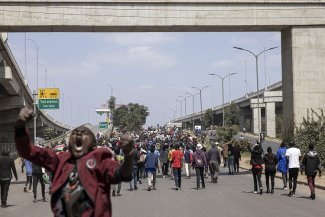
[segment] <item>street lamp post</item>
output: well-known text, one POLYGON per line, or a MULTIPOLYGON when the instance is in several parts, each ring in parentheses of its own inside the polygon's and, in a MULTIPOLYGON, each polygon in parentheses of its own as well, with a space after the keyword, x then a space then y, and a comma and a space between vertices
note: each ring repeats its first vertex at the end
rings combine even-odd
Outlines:
POLYGON ((206 86, 205 86, 201 88, 195 87, 190 87, 197 90, 198 90, 200 95, 200 102, 201 114, 202 116, 202 90, 210 86, 208 85, 206 86))
POLYGON ((249 50, 239 47, 232 47, 239 50, 245 51, 249 53, 255 57, 256 67, 256 71, 257 87, 257 96, 258 112, 258 132, 260 137, 261 128, 260 130, 260 113, 259 96, 259 92, 258 94, 259 89, 259 85, 258 68, 258 57, 262 54, 268 51, 278 48, 279 47, 272 47, 264 50, 257 54, 256 54, 249 50))
POLYGON ((108 84, 106 85, 110 87, 111 96, 113 96, 113 88, 111 84, 108 84))
POLYGON ((185 117, 187 113, 187 112, 186 105, 187 107, 186 103, 187 105, 186 101, 186 97, 180 96, 179 97, 184 99, 185 105, 185 117))
POLYGON ((37 136, 37 129, 36 131, 37 125, 37 91, 34 90, 33 93, 33 97, 34 101, 33 105, 34 113, 33 122, 34 120, 34 144, 36 144, 37 136))
POLYGON ((194 118, 194 96, 196 95, 186 92, 187 95, 192 96, 192 104, 193 102, 192 107, 193 105, 192 109, 192 113, 193 117, 192 115, 193 130, 193 132, 195 127, 194 118))
POLYGON ((224 79, 233 75, 238 74, 236 73, 231 73, 223 77, 220 76, 220 75, 212 73, 209 73, 209 75, 214 76, 216 76, 221 79, 222 83, 222 99, 223 115, 223 127, 225 127, 225 123, 224 119, 225 117, 224 112, 225 114, 224 110, 225 106, 224 99, 224 79))
POLYGON ((175 99, 177 103, 178 101, 180 104, 180 117, 182 117, 182 101, 181 100, 175 99))
POLYGON ((35 58, 37 58, 36 62, 37 60, 36 64, 37 68, 36 66, 36 88, 38 92, 38 86, 39 88, 38 83, 38 70, 39 62, 38 64, 39 56, 39 47, 37 43, 35 43, 37 42, 31 39, 26 39, 29 41, 30 41, 35 45, 36 49, 36 53, 37 57, 35 58))
POLYGON ((47 68, 44 64, 40 63, 37 65, 44 67, 45 71, 45 88, 47 88, 47 68))

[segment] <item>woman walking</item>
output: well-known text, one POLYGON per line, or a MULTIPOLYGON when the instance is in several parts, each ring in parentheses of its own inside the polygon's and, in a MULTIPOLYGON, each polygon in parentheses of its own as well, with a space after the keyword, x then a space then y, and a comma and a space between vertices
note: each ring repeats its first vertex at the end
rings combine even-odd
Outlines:
POLYGON ((302 165, 305 171, 305 173, 307 177, 308 183, 309 189, 310 187, 311 194, 310 198, 313 200, 315 200, 315 178, 317 174, 317 170, 319 171, 319 175, 321 178, 321 166, 320 159, 318 154, 314 149, 314 145, 312 144, 310 144, 308 153, 305 154, 302 163, 302 165))
POLYGON ((287 159, 285 155, 287 150, 286 143, 284 142, 282 142, 279 149, 278 148, 277 155, 278 164, 277 168, 278 172, 280 172, 282 175, 283 185, 284 183, 283 189, 286 190, 287 190, 287 183, 288 179, 287 175, 288 171, 287 159))
POLYGON ((269 146, 267 149, 267 155, 266 153, 264 157, 265 169, 265 174, 267 190, 266 193, 270 193, 273 194, 274 192, 274 177, 275 179, 277 161, 277 157, 276 155, 272 153, 272 148, 269 146), (271 179, 271 191, 270 192, 269 184, 269 179, 271 179))
POLYGON ((254 146, 252 149, 249 145, 249 150, 251 153, 251 158, 252 172, 254 180, 254 193, 257 194, 259 188, 260 194, 263 194, 263 189, 261 179, 262 169, 263 169, 262 165, 263 161, 262 154, 263 151, 260 143, 258 141, 254 146))

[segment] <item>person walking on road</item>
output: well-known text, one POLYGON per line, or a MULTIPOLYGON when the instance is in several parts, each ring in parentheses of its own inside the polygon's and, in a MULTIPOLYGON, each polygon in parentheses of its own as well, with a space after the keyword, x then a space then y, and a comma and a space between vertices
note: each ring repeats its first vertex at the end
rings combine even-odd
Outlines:
POLYGON ((319 173, 319 177, 321 177, 322 176, 321 165, 320 159, 318 153, 314 150, 314 146, 313 144, 309 144, 309 149, 308 153, 305 154, 302 161, 302 165, 304 170, 307 177, 308 185, 310 189, 311 193, 310 198, 313 200, 315 200, 316 196, 315 195, 315 178, 317 174, 317 169, 319 173))
POLYGON ((240 142, 235 142, 234 149, 233 147, 234 161, 234 171, 235 173, 239 173, 239 169, 241 158, 241 149, 239 143, 240 142))
POLYGON ((128 189, 131 191, 139 189, 137 187, 137 181, 138 167, 138 163, 139 159, 138 152, 135 146, 133 153, 132 159, 133 159, 132 175, 132 179, 129 183, 130 188, 128 189))
POLYGON ((169 163, 168 156, 168 146, 166 145, 165 144, 162 148, 161 152, 160 153, 160 161, 162 165, 162 173, 164 178, 166 178, 168 175, 168 168, 169 164, 168 161, 169 163))
POLYGON ((287 174, 288 172, 288 168, 287 159, 285 155, 287 150, 285 142, 282 142, 279 149, 278 148, 277 154, 277 158, 278 162, 277 169, 282 175, 283 185, 283 189, 286 190, 287 190, 287 184, 288 178, 287 174))
POLYGON ((191 171, 192 157, 193 153, 189 146, 186 146, 186 151, 185 149, 184 157, 185 169, 187 178, 190 178, 191 176, 191 171))
POLYGON ((277 157, 276 155, 272 153, 272 148, 269 146, 267 149, 267 154, 264 155, 263 160, 264 158, 265 167, 265 171, 266 185, 267 189, 266 193, 270 193, 273 194, 274 192, 274 180, 276 172, 277 161, 277 157), (271 179, 271 190, 270 192, 269 183, 269 179, 271 179))
POLYGON ((32 164, 32 170, 33 188, 33 194, 34 198, 33 202, 36 203, 37 203, 37 189, 38 183, 39 181, 41 186, 42 200, 43 202, 47 202, 47 200, 45 196, 45 184, 43 178, 43 169, 39 166, 35 164, 32 164))
POLYGON ((180 145, 178 144, 176 144, 175 149, 172 153, 171 156, 172 165, 174 177, 175 182, 176 190, 180 190, 181 188, 181 175, 183 164, 182 166, 184 156, 183 152, 178 149, 180 149, 180 145))
POLYGON ((254 180, 254 193, 257 194, 259 189, 260 194, 263 194, 263 189, 261 180, 262 170, 263 169, 262 165, 263 161, 262 154, 263 152, 262 147, 260 143, 256 143, 252 149, 249 145, 249 150, 251 153, 251 158, 252 172, 254 180))
POLYGON ((26 176, 26 181, 24 189, 24 192, 33 192, 31 191, 32 183, 32 163, 29 161, 25 159, 26 176), (27 189, 28 186, 28 191, 27 189))
POLYGON ((146 156, 145 161, 145 169, 148 175, 148 191, 155 190, 156 190, 156 188, 154 180, 154 174, 155 174, 158 167, 158 157, 155 153, 155 147, 156 146, 152 145, 150 146, 150 150, 146 156))
POLYGON ((229 170, 228 174, 230 175, 234 175, 234 147, 232 143, 231 143, 229 144, 228 145, 228 170, 229 170))
POLYGON ((295 147, 295 143, 294 142, 290 142, 289 147, 286 152, 286 156, 289 162, 288 161, 289 175, 289 188, 290 192, 289 192, 288 196, 295 196, 297 184, 298 174, 299 176, 300 162, 301 152, 299 148, 295 147))
POLYGON ((2 208, 6 208, 7 206, 7 201, 9 189, 12 177, 12 172, 14 175, 17 182, 18 180, 18 178, 16 169, 14 161, 9 155, 9 151, 2 151, 2 153, 0 157, 0 186, 1 202, 1 206, 2 208))
POLYGON ((222 153, 224 168, 226 168, 228 164, 228 143, 226 143, 222 145, 222 153))
POLYGON ((208 163, 211 175, 211 183, 217 183, 218 179, 219 171, 219 167, 221 163, 221 159, 219 150, 216 148, 216 144, 214 143, 213 142, 212 147, 208 152, 208 163))
POLYGON ((197 144, 196 150, 193 155, 192 164, 193 168, 195 168, 197 181, 197 188, 195 189, 199 190, 200 188, 200 178, 201 180, 202 188, 205 189, 205 186, 204 173, 207 172, 207 161, 205 153, 202 150, 203 147, 202 144, 197 144))

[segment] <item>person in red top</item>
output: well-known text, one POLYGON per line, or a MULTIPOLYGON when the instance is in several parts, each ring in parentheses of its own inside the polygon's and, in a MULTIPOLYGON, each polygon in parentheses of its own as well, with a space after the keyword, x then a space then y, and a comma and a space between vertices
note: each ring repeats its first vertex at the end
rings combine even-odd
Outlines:
POLYGON ((110 188, 111 184, 117 184, 123 181, 130 181, 132 177, 133 140, 128 136, 124 135, 119 142, 119 146, 123 150, 124 156, 124 161, 122 165, 119 164, 111 150, 102 148, 97 149, 95 135, 87 128, 83 126, 77 128, 72 131, 69 141, 69 151, 61 154, 57 155, 54 150, 38 147, 32 144, 31 139, 26 128, 26 122, 33 117, 33 111, 27 108, 23 108, 20 112, 17 119, 15 127, 15 141, 17 150, 19 155, 35 164, 45 168, 45 169, 53 174, 51 193, 51 207, 55 217, 112 217, 112 212, 110 194, 110 188))
POLYGON ((175 150, 172 153, 172 165, 174 177, 176 188, 176 190, 180 190, 181 188, 181 176, 183 160, 184 155, 182 151, 181 152, 180 147, 178 144, 175 146, 175 150))

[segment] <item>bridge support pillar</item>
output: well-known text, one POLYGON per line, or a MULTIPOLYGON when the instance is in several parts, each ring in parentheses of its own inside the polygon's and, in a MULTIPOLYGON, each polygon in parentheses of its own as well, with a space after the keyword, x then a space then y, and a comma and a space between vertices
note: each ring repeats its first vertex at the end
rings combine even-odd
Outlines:
POLYGON ((283 91, 283 106, 284 136, 290 139, 294 130, 294 124, 299 125, 307 114, 307 109, 324 109, 325 105, 325 84, 324 86, 325 75, 325 27, 309 26, 296 27, 294 26, 282 31, 282 69, 283 91))
POLYGON ((253 125, 253 133, 257 134, 259 133, 258 124, 258 120, 260 120, 260 127, 261 125, 261 108, 254 107, 253 109, 252 107, 253 125), (260 118, 258 118, 258 114, 259 114, 260 114, 260 118), (260 112, 258 113, 258 110, 260 110, 260 112))
POLYGON ((275 106, 275 102, 269 102, 271 103, 266 103, 265 107, 266 125, 266 135, 269 137, 275 138, 276 136, 276 121, 275 106))

